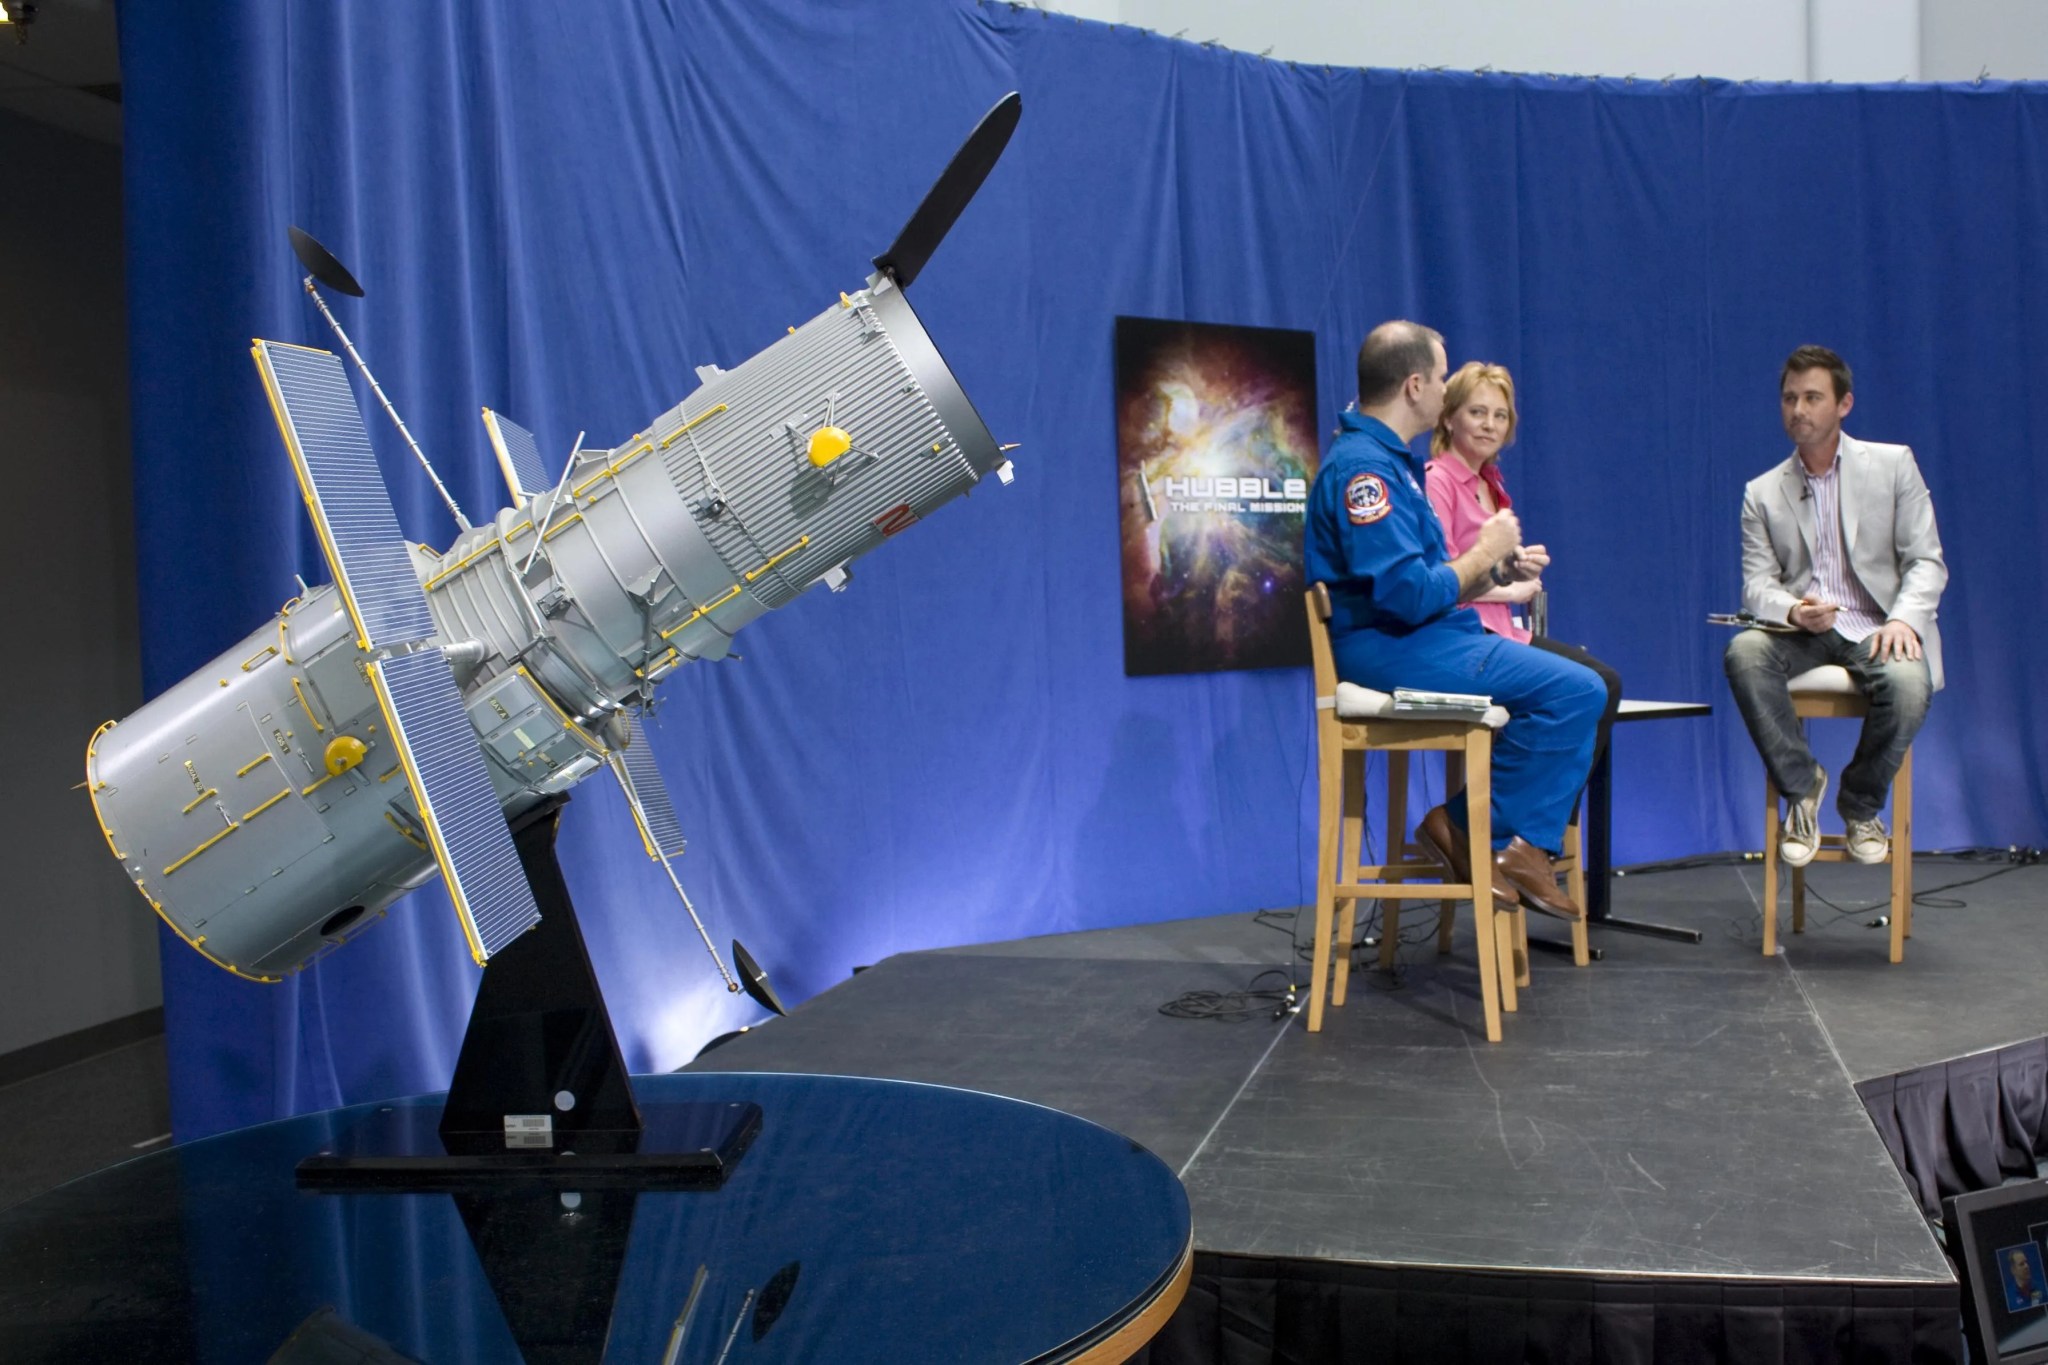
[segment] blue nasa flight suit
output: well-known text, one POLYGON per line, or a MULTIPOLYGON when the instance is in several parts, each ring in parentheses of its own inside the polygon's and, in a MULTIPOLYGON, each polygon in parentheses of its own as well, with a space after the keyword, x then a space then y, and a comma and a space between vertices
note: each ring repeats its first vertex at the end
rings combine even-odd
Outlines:
MULTIPOLYGON (((1331 638, 1339 677, 1388 693, 1396 687, 1485 694, 1509 711, 1512 719, 1496 736, 1491 760, 1493 845, 1503 848, 1517 835, 1554 856, 1562 850, 1564 832, 1589 771, 1606 692, 1599 675, 1577 663, 1483 631, 1475 611, 1458 605, 1458 575, 1449 565, 1442 528, 1423 490, 1424 465, 1388 426, 1372 417, 1348 410, 1309 495, 1305 523, 1306 580, 1327 584, 1332 602, 1331 638)), ((1466 825, 1465 797, 1462 791, 1447 804, 1453 822, 1466 825)))

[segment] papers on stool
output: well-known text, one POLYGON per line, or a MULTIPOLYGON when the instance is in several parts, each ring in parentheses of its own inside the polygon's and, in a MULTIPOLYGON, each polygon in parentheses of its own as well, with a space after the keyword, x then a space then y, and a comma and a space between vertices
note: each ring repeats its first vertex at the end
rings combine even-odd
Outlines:
POLYGON ((1747 611, 1734 613, 1708 613, 1707 623, 1743 629, 1760 629, 1770 633, 1798 633, 1796 628, 1788 623, 1776 622, 1756 617, 1747 611))
POLYGON ((1398 688, 1392 693, 1394 714, 1400 716, 1441 716, 1467 718, 1483 717, 1492 704, 1490 696, 1398 688))

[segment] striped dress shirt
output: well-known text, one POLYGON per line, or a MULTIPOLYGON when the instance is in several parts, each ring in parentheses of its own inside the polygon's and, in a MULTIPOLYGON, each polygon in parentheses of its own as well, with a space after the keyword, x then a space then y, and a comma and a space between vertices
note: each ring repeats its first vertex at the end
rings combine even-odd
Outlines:
POLYGON ((1833 629, 1849 642, 1860 642, 1878 631, 1887 619, 1884 611, 1850 569, 1843 540, 1840 507, 1839 449, 1825 474, 1816 477, 1801 465, 1806 490, 1814 504, 1815 522, 1814 573, 1807 591, 1810 596, 1838 607, 1833 629))

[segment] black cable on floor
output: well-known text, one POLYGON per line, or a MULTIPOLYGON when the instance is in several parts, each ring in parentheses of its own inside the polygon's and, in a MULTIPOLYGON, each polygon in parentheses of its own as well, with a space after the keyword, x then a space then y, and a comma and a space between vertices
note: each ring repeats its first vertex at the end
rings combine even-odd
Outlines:
MULTIPOLYGON (((1354 930, 1354 939, 1348 948, 1355 971, 1364 972, 1376 964, 1382 907, 1375 902, 1354 930)), ((1313 962, 1313 945, 1302 941, 1288 922, 1302 918, 1298 912, 1270 909, 1257 912, 1253 920, 1267 927, 1292 933, 1297 961, 1313 962)), ((1431 915, 1427 920, 1402 931, 1397 942, 1404 947, 1436 942, 1438 932, 1436 916, 1431 915)), ((1398 957, 1382 989, 1398 989, 1403 983, 1400 969, 1403 964, 1398 957)))
POLYGON ((1612 875, 1617 878, 1693 870, 1702 868, 1739 865, 1761 860, 1761 853, 1727 852, 1689 856, 1682 858, 1624 866, 1612 870, 1612 875))
MULTIPOLYGON (((2033 865, 2032 861, 2015 861, 1981 875, 1914 892, 1912 903, 1916 908, 1955 909, 1967 908, 1968 902, 1962 899, 1936 899, 1939 893, 1974 885, 2020 870, 2024 867, 2033 865)), ((1838 912, 1836 919, 1825 922, 1831 924, 1843 919, 1890 909, 1889 896, 1862 906, 1843 906, 1824 896, 1809 885, 1807 889, 1808 896, 1838 912)), ((1917 855, 1922 858, 1934 855, 1917 855)))
MULTIPOLYGON (((1195 990, 1183 993, 1159 1007, 1159 1013, 1173 1018, 1208 1019, 1240 1022, 1264 1016, 1276 1021, 1289 1012, 1297 1011, 1308 990, 1308 983, 1296 980, 1296 972, 1285 968, 1267 968, 1254 975, 1244 988, 1236 991, 1195 990), (1278 975, 1285 985, 1263 988, 1260 983, 1278 975)), ((1301 911, 1266 908, 1254 913, 1253 923, 1290 935, 1290 961, 1296 965, 1313 960, 1313 945, 1301 941, 1300 924, 1306 917, 1301 911)), ((1354 940, 1347 948, 1357 969, 1363 970, 1359 955, 1376 947, 1380 909, 1376 904, 1356 928, 1354 940)), ((1412 929, 1401 935, 1403 945, 1435 940, 1436 929, 1433 918, 1425 929, 1412 929)), ((1382 989, 1400 989, 1399 963, 1382 989)))
POLYGON ((1243 989, 1236 991, 1199 990, 1186 992, 1160 1006, 1158 1012, 1169 1017, 1187 1019, 1213 1019, 1236 1022, 1264 1017, 1274 1019, 1285 1013, 1296 996, 1291 972, 1283 968, 1268 968, 1256 974, 1243 989), (1280 978, 1282 985, 1262 988, 1259 983, 1273 977, 1280 978))
MULTIPOLYGON (((1755 851, 1729 851, 1624 866, 1612 870, 1615 877, 1640 876, 1713 867, 1761 863, 1763 854, 1755 851)), ((2043 850, 2024 846, 1976 846, 1949 850, 1915 850, 1915 860, 1946 858, 1961 861, 1992 862, 2010 861, 2022 865, 2042 861, 2043 850)))

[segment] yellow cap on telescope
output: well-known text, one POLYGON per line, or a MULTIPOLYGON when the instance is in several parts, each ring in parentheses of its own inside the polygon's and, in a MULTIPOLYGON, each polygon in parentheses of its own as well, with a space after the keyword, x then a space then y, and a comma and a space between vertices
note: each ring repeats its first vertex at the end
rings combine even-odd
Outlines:
POLYGON ((828 425, 815 431, 809 440, 808 455, 811 463, 817 467, 825 467, 847 453, 851 448, 850 434, 840 427, 828 425))
POLYGON ((366 746, 360 739, 347 735, 341 735, 329 742, 324 753, 324 764, 328 774, 337 776, 353 769, 361 764, 366 753, 366 746))

